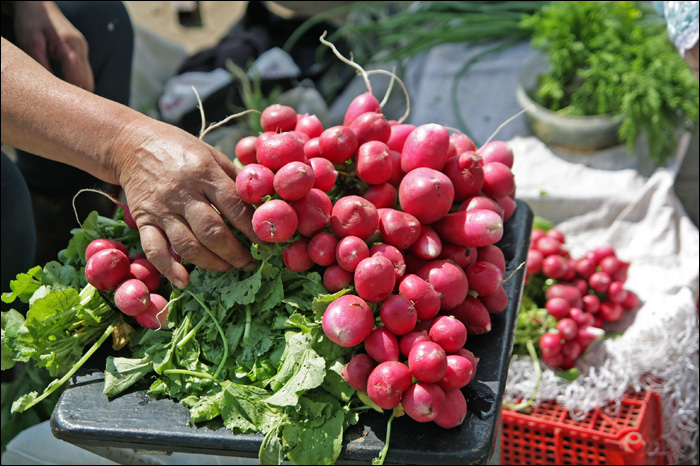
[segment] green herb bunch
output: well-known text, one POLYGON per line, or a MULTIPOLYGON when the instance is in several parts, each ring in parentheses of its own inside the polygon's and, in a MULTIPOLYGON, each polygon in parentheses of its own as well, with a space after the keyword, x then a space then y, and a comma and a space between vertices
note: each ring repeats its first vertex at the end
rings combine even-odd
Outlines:
POLYGON ((657 165, 663 165, 676 148, 678 131, 691 130, 698 125, 698 84, 694 76, 667 36, 666 25, 652 9, 645 9, 633 2, 574 2, 554 2, 520 22, 522 27, 532 31, 531 45, 547 54, 552 68, 540 75, 537 87, 532 96, 541 106, 564 115, 615 115, 621 118, 620 137, 631 153, 639 134, 645 134, 648 140, 649 156, 657 165))

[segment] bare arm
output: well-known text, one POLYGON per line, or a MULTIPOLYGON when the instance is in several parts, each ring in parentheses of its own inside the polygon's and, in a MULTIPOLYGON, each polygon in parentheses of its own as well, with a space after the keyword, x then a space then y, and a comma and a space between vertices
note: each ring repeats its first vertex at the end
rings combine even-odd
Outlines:
POLYGON ((252 209, 238 198, 234 181, 236 171, 233 164, 225 155, 193 136, 177 128, 150 118, 125 106, 100 97, 55 77, 37 62, 3 38, 2 43, 2 142, 38 155, 75 166, 107 182, 122 185, 141 236, 141 242, 148 258, 175 286, 185 286, 189 279, 187 272, 169 253, 169 244, 185 259, 201 267, 221 271, 234 267, 248 269, 254 266, 249 251, 241 245, 211 205, 215 206, 234 226, 255 242, 259 242, 251 227, 252 209))

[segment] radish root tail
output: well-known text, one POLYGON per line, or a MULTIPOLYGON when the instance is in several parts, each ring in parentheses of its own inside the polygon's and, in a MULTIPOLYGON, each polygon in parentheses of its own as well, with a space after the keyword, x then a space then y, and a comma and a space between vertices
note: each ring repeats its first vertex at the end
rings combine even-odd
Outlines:
POLYGON ((357 63, 343 56, 337 49, 335 45, 325 39, 328 31, 324 31, 320 38, 319 37, 320 42, 329 47, 330 47, 334 54, 343 62, 357 69, 362 76, 368 89, 369 94, 373 95, 371 85, 368 77, 368 73, 357 63))
POLYGON ((106 197, 120 207, 125 208, 124 204, 105 192, 100 190, 89 188, 85 188, 80 190, 76 193, 72 199, 72 205, 74 213, 76 219, 78 224, 82 227, 82 223, 80 220, 75 203, 76 200, 79 195, 85 192, 92 192, 100 194, 106 197))
POLYGON ((225 124, 233 119, 247 114, 252 112, 261 113, 260 111, 254 109, 250 109, 231 115, 220 121, 216 123, 213 123, 206 127, 206 119, 204 111, 202 102, 198 92, 194 86, 191 86, 196 96, 200 112, 201 122, 201 126, 200 133, 198 138, 202 140, 206 134, 207 134, 212 130, 225 124))
POLYGON ((502 123, 479 149, 479 150, 489 143, 496 135, 500 130, 512 121, 527 111, 534 107, 533 103, 520 111, 506 120, 506 121, 502 123))
MULTIPOLYGON (((404 93, 406 100, 406 110, 404 114, 401 118, 397 120, 399 123, 403 123, 408 117, 410 113, 410 99, 409 94, 405 85, 399 77, 392 72, 385 70, 378 69, 380 70, 371 70, 366 72, 367 75, 376 74, 383 74, 392 77, 392 81, 398 82, 402 89, 404 93)), ((383 106, 385 102, 382 102, 382 106, 383 106)), ((387 91, 387 97, 389 92, 387 91)))

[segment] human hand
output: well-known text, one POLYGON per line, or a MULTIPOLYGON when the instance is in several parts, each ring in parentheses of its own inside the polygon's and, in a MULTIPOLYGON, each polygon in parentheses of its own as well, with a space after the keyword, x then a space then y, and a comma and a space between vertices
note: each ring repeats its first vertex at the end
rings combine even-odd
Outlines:
POLYGON ((225 271, 234 268, 249 270, 254 269, 255 264, 249 250, 241 244, 224 221, 222 216, 229 220, 232 226, 257 244, 261 242, 252 229, 252 208, 238 197, 234 180, 237 173, 234 163, 220 152, 197 138, 173 126, 151 119, 140 119, 124 128, 112 152, 116 172, 115 177, 124 189, 131 214, 139 229, 143 249, 148 258, 175 286, 184 287, 190 282, 187 270, 169 252, 170 245, 184 259, 196 265, 210 270, 225 271), (219 210, 220 216, 212 206, 219 210))
POLYGON ((60 64, 63 79, 68 82, 91 92, 94 92, 94 78, 88 57, 88 45, 84 37, 66 18, 54 2, 17 1, 15 5, 15 32, 18 46, 48 70, 52 72, 50 60, 55 60, 60 64))

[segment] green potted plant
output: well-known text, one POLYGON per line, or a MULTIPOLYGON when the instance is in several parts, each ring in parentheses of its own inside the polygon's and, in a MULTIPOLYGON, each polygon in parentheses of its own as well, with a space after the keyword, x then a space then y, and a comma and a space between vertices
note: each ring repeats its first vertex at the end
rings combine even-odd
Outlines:
POLYGON ((663 20, 649 5, 633 2, 608 2, 568 1, 553 2, 523 19, 521 26, 532 31, 531 46, 542 53, 539 64, 534 62, 522 75, 518 95, 534 133, 548 143, 584 151, 597 150, 619 143, 625 143, 629 151, 633 151, 638 136, 645 134, 650 159, 658 165, 664 164, 676 147, 679 131, 690 131, 698 126, 698 87, 697 80, 669 40, 663 20), (581 136, 580 131, 589 133, 581 136))

